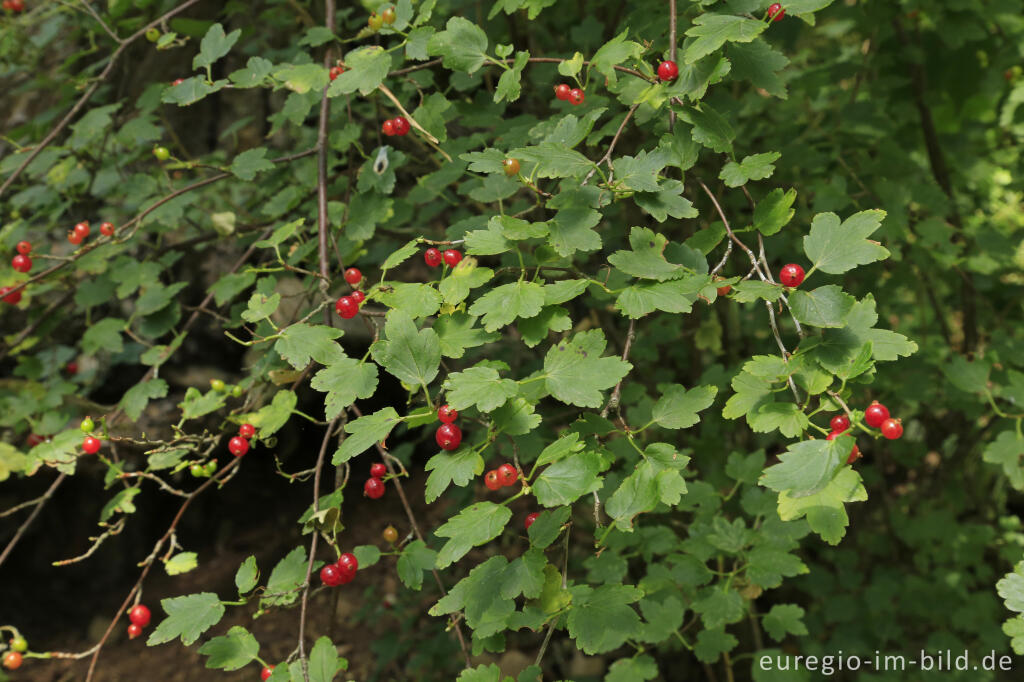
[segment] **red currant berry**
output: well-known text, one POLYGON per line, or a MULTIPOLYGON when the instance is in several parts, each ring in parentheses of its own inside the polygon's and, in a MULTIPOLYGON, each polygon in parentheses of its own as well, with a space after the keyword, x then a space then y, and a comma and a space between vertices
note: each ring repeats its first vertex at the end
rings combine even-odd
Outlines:
POLYGON ((360 290, 355 290, 348 296, 359 305, 361 305, 365 299, 365 294, 360 290))
POLYGON ((389 525, 382 532, 382 537, 387 543, 394 544, 398 539, 398 532, 393 526, 389 525))
POLYGON ((82 237, 73 231, 69 231, 68 236, 68 240, 71 244, 75 245, 79 245, 82 241, 82 237))
POLYGON ((382 21, 386 24, 390 25, 394 23, 396 19, 396 12, 394 7, 389 7, 381 12, 382 21))
POLYGON ((31 433, 26 440, 28 447, 34 447, 44 442, 43 437, 35 433, 31 433))
POLYGON ((861 457, 861 453, 858 448, 856 444, 855 444, 848 457, 847 462, 848 465, 852 465, 855 461, 861 457))
POLYGON ((873 401, 866 409, 864 415, 865 423, 874 428, 878 428, 890 417, 890 413, 887 407, 877 401, 873 401))
POLYGON ((260 675, 261 681, 265 682, 272 676, 275 666, 269 665, 262 668, 260 675))
MULTIPOLYGON (((848 463, 857 457, 854 456, 855 452, 858 457, 859 455, 859 451, 855 443, 848 457, 848 463)), ((826 440, 831 441, 840 436, 844 434, 841 432, 832 431, 826 436, 826 440)))
POLYGON ((383 25, 383 21, 382 17, 375 12, 370 14, 368 21, 368 26, 370 30, 375 32, 380 30, 383 25))
POLYGON ((450 267, 454 267, 461 261, 463 256, 458 249, 448 249, 443 252, 442 256, 445 263, 450 267))
POLYGON ((27 241, 21 241, 16 244, 16 249, 19 254, 25 255, 29 255, 32 249, 31 243, 27 241))
POLYGON ((387 136, 391 136, 395 135, 395 131, 394 124, 393 120, 389 119, 382 123, 381 130, 382 133, 387 136))
POLYGON ((673 61, 666 60, 660 63, 657 69, 658 77, 663 81, 672 81, 676 79, 678 75, 678 69, 677 64, 673 61))
POLYGON ((344 278, 349 284, 354 286, 362 280, 362 274, 359 269, 352 267, 345 270, 344 274, 344 278))
POLYGON ((843 432, 850 428, 850 419, 844 414, 840 414, 834 416, 830 421, 831 430, 835 432, 843 432))
POLYGON ((578 88, 575 88, 570 91, 569 95, 568 100, 574 106, 582 104, 585 98, 585 94, 583 90, 578 88))
POLYGON ((91 232, 89 224, 87 221, 83 221, 76 224, 73 229, 74 233, 84 239, 89 236, 90 232, 91 232))
POLYGON ((150 609, 144 605, 138 604, 131 609, 128 615, 131 622, 136 625, 143 628, 149 624, 151 619, 151 614, 150 609))
POLYGON ((344 68, 339 66, 333 66, 329 71, 329 77, 332 82, 340 75, 344 72, 344 68))
POLYGON ((82 444, 82 450, 87 454, 96 454, 101 449, 102 441, 95 437, 90 435, 85 437, 82 444))
POLYGON ((255 433, 255 429, 254 425, 247 423, 243 423, 239 428, 238 435, 247 440, 248 440, 254 437, 255 433))
POLYGON ((185 79, 181 78, 177 78, 171 82, 171 86, 174 87, 179 85, 183 83, 185 79))
POLYGON ((485 475, 485 484, 488 489, 494 491, 500 489, 502 486, 502 482, 499 474, 497 470, 490 470, 485 475))
POLYGON ((29 272, 32 267, 32 261, 30 257, 22 254, 17 254, 11 261, 13 269, 18 272, 25 273, 29 272))
POLYGON ((727 295, 731 290, 731 285, 725 285, 717 288, 716 290, 719 297, 723 297, 727 295))
POLYGON ((563 101, 568 101, 570 94, 571 89, 569 85, 563 83, 554 87, 554 90, 556 98, 563 101))
POLYGON ((461 430, 454 424, 444 424, 437 429, 435 436, 437 444, 443 449, 448 451, 455 450, 461 442, 462 436, 461 430))
POLYGON ((395 136, 405 136, 410 130, 411 126, 408 120, 403 116, 398 116, 393 119, 394 130, 395 136))
POLYGON ((384 495, 386 487, 381 478, 371 477, 364 483, 364 494, 371 499, 378 499, 384 495))
POLYGON ((459 412, 445 403, 438 410, 438 417, 441 422, 445 424, 451 424, 457 419, 459 412))
POLYGON ((541 514, 538 512, 534 512, 529 514, 525 518, 524 523, 525 529, 529 529, 530 527, 538 517, 541 514))
POLYGON ((23 661, 23 655, 19 652, 11 651, 3 656, 3 666, 8 669, 14 670, 20 667, 23 661))
POLYGON ((518 175, 521 166, 519 160, 512 158, 506 158, 503 162, 503 168, 506 176, 511 177, 518 175))
POLYGON ((769 7, 767 11, 767 15, 775 22, 780 21, 784 17, 785 13, 785 9, 783 9, 780 3, 772 3, 769 7))
POLYGON ((70 375, 76 375, 78 372, 78 366, 77 362, 69 362, 65 367, 66 372, 70 375))
POLYGON ((511 486, 518 480, 518 472, 516 468, 507 463, 501 465, 497 470, 502 486, 511 486))
POLYGON ((344 573, 354 575, 358 569, 359 564, 356 556, 351 553, 347 552, 340 555, 336 563, 339 569, 344 573))
POLYGON ((892 440, 899 439, 903 433, 903 427, 900 419, 894 419, 890 418, 885 420, 879 427, 883 436, 887 439, 892 440))
POLYGON ((336 302, 335 308, 338 315, 345 319, 351 319, 358 313, 359 307, 357 303, 349 296, 341 296, 336 302))
POLYGON ((387 469, 385 464, 378 462, 371 465, 370 472, 370 477, 379 479, 384 477, 387 473, 387 469))
POLYGON ((100 230, 101 234, 105 236, 112 237, 115 232, 115 228, 113 224, 109 222, 103 222, 100 226, 100 230))
POLYGON ((244 455, 248 452, 250 446, 248 440, 240 436, 235 436, 230 439, 228 446, 229 451, 236 457, 240 457, 244 455))
POLYGON ((431 247, 424 252, 424 259, 427 265, 431 267, 436 267, 440 265, 442 261, 442 257, 441 253, 437 248, 431 247))
POLYGON ((779 279, 784 286, 793 288, 797 287, 803 282, 805 275, 804 269, 799 264, 787 264, 780 270, 779 279))
POLYGON ((320 578, 323 584, 331 587, 339 585, 342 583, 342 571, 334 564, 326 564, 320 571, 320 578))
POLYGON ((18 290, 13 293, 7 293, 14 289, 13 285, 0 288, 0 299, 9 304, 16 305, 21 301, 22 294, 22 290, 18 290))

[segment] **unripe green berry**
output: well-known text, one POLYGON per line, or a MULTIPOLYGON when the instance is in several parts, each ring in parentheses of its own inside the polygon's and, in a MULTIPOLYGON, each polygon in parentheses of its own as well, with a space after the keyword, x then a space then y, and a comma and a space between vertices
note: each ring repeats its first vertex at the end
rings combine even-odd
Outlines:
POLYGON ((193 463, 195 464, 190 465, 189 470, 191 475, 196 478, 200 478, 205 476, 205 470, 204 466, 198 463, 193 463))
POLYGON ((89 433, 93 432, 95 428, 95 424, 91 417, 87 416, 81 421, 80 428, 83 433, 89 433))
POLYGON ((153 153, 155 157, 158 161, 167 161, 170 157, 170 152, 166 147, 158 146, 153 149, 153 153))
POLYGON ((234 385, 231 389, 230 393, 233 397, 237 398, 242 396, 243 392, 242 387, 238 385, 234 385))
POLYGON ((10 646, 13 651, 21 653, 27 651, 28 647, 28 644, 25 638, 21 636, 16 636, 10 640, 10 646))
POLYGON ((156 27, 152 27, 146 30, 145 37, 151 42, 156 42, 159 40, 161 33, 156 27))
POLYGON ((211 379, 210 384, 212 389, 217 392, 224 392, 226 389, 226 385, 224 381, 219 379, 211 379))

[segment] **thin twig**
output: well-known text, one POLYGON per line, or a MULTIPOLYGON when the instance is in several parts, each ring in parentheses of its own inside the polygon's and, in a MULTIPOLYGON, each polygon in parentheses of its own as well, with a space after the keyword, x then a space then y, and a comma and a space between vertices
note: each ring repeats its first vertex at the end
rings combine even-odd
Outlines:
POLYGON ((111 29, 97 12, 93 8, 87 0, 80 0, 80 3, 85 7, 89 14, 93 16, 111 38, 120 45, 125 42, 111 29))
MULTIPOLYGON (((328 239, 327 158, 329 150, 327 142, 330 108, 330 100, 328 96, 328 86, 325 85, 321 98, 317 143, 317 178, 318 236, 319 266, 321 279, 319 283, 321 293, 326 299, 329 289, 328 239)), ((335 0, 326 0, 325 11, 325 26, 332 35, 335 27, 335 0)), ((333 57, 333 47, 328 47, 324 54, 324 68, 330 70, 333 57)), ((331 319, 329 307, 324 309, 325 325, 331 325, 331 319)), ((339 261, 338 268, 343 267, 339 261)), ((307 669, 304 663, 303 670, 307 669)))
MULTIPOLYGON (((608 402, 602 410, 601 415, 602 418, 606 417, 610 409, 615 408, 617 409, 620 401, 621 388, 624 378, 618 381, 614 388, 608 402)), ((627 363, 632 344, 635 339, 636 318, 631 318, 622 355, 622 361, 627 363)))
POLYGON ((614 135, 606 152, 588 173, 581 184, 586 185, 590 178, 595 174, 602 163, 608 163, 611 168, 610 160, 614 149, 620 137, 628 122, 640 104, 638 103, 631 107, 614 135))
POLYGON ((53 482, 44 494, 36 502, 36 506, 30 515, 21 525, 11 540, 0 555, 0 564, 1 566, 11 553, 13 549, 27 529, 31 525, 47 502, 51 499, 57 489, 66 478, 66 473, 61 473, 53 482))

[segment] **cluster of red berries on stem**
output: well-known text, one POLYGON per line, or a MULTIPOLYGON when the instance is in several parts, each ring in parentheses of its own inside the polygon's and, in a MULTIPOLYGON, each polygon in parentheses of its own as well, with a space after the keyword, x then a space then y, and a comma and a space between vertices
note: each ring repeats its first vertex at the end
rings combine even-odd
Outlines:
POLYGON ((462 260, 463 256, 461 252, 457 249, 447 249, 443 252, 435 247, 430 247, 424 253, 424 260, 427 265, 431 267, 436 267, 440 266, 442 262, 449 267, 454 267, 462 260))
POLYGON ((567 84, 563 83, 554 87, 555 95, 557 99, 570 102, 574 106, 582 104, 585 98, 585 94, 583 90, 579 88, 572 88, 567 84))
POLYGON ((240 457, 244 455, 249 451, 250 445, 250 441, 255 435, 255 428, 252 424, 244 423, 239 428, 238 435, 231 438, 228 444, 228 448, 232 455, 236 457, 240 457))
POLYGON ((3 0, 2 5, 3 9, 18 13, 23 12, 25 8, 24 0, 3 0))
MULTIPOLYGON (((32 243, 22 240, 16 246, 17 253, 13 258, 11 263, 14 270, 21 273, 26 273, 31 270, 33 263, 30 256, 32 249, 32 243)), ((21 301, 22 294, 20 289, 10 293, 15 287, 11 286, 0 287, 0 299, 9 304, 16 305, 21 301)))
POLYGON ((323 567, 320 572, 320 578, 324 585, 332 587, 350 582, 354 578, 358 568, 358 561, 354 554, 350 553, 342 553, 335 563, 328 564, 323 567))
POLYGON ((344 278, 348 284, 352 286, 354 290, 351 294, 339 297, 335 304, 335 308, 338 315, 344 319, 351 319, 357 314, 361 305, 365 299, 365 294, 356 287, 363 279, 361 271, 356 268, 352 267, 345 270, 344 274, 344 278))
POLYGON ((102 448, 102 441, 98 438, 92 435, 95 428, 95 424, 91 417, 86 416, 80 423, 80 430, 86 434, 82 444, 82 448, 83 452, 89 455, 95 454, 102 448))
POLYGON ((439 447, 447 451, 451 451, 457 449, 461 443, 462 437, 461 429, 454 423, 458 416, 458 411, 446 404, 440 407, 437 413, 439 419, 442 423, 435 433, 435 439, 439 447))
POLYGON ((887 407, 877 401, 873 401, 865 410, 864 419, 865 423, 874 428, 878 428, 885 439, 894 440, 899 439, 903 433, 903 427, 900 419, 891 418, 890 413, 887 407))
POLYGON ((387 136, 404 136, 410 131, 411 126, 408 120, 403 116, 400 116, 384 121, 381 128, 382 133, 387 136))
POLYGON ((372 465, 370 469, 370 478, 364 483, 364 494, 371 499, 378 499, 384 495, 386 488, 383 478, 387 473, 387 468, 385 464, 378 462, 372 465))
MULTIPOLYGON (((831 432, 826 436, 826 440, 833 440, 847 431, 850 427, 850 420, 844 413, 833 417, 830 421, 831 432)), ((855 442, 847 458, 847 464, 851 464, 862 456, 855 442)))
POLYGON ((514 485, 518 479, 519 475, 518 470, 512 465, 505 463, 496 468, 486 472, 484 478, 485 484, 488 489, 493 491, 508 486, 514 485))
POLYGON ((772 3, 768 8, 766 16, 774 22, 780 21, 785 16, 785 10, 780 3, 772 3))
POLYGON ((149 624, 151 617, 151 613, 149 608, 142 604, 138 604, 130 610, 128 615, 130 623, 127 629, 128 635, 130 639, 134 639, 142 634, 143 629, 149 624))
POLYGON ((385 24, 390 25, 394 23, 397 17, 394 7, 388 7, 382 11, 379 15, 375 12, 371 13, 368 19, 368 27, 375 32, 380 30, 385 24))

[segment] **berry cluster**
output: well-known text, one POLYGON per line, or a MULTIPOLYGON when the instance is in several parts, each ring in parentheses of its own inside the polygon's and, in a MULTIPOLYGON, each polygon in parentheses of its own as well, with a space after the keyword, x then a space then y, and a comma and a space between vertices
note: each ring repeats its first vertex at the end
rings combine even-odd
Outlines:
POLYGON ((387 136, 403 136, 409 133, 411 127, 409 121, 403 116, 398 116, 383 122, 381 129, 382 133, 387 136))
POLYGON ((890 413, 887 407, 877 401, 873 401, 865 411, 864 418, 865 423, 874 428, 878 428, 885 439, 894 440, 899 439, 903 433, 903 427, 900 419, 895 419, 890 417, 890 413))
POLYGON ((387 472, 387 468, 384 463, 377 462, 372 465, 370 469, 370 478, 364 483, 364 494, 371 499, 378 499, 384 495, 386 488, 383 479, 387 472))
MULTIPOLYGON (((831 432, 826 436, 826 440, 833 440, 847 431, 850 427, 850 419, 844 414, 833 416, 830 422, 831 432)), ((851 464, 862 456, 855 442, 847 458, 847 464, 851 464)))
MULTIPOLYGON (((431 267, 436 267, 440 266, 442 262, 450 267, 454 267, 462 260, 463 256, 461 252, 457 249, 448 249, 442 252, 435 247, 430 247, 424 253, 424 260, 427 265, 431 267)), ((518 163, 516 163, 516 170, 518 173, 518 163)))
POLYGON ((28 644, 25 638, 18 633, 9 641, 10 651, 5 654, 3 658, 3 666, 9 670, 13 670, 19 668, 23 661, 23 652, 28 651, 28 644))
POLYGON ((388 7, 382 11, 379 15, 375 12, 371 13, 368 19, 368 26, 370 30, 375 32, 380 30, 385 24, 390 25, 394 23, 396 19, 396 13, 394 7, 388 7))
MULTIPOLYGON (((30 256, 32 249, 32 243, 22 240, 16 245, 17 255, 14 256, 11 263, 14 270, 21 273, 26 273, 31 270, 33 263, 30 256)), ((16 305, 21 301, 21 290, 10 293, 14 286, 5 286, 0 289, 0 299, 9 304, 16 305)))
MULTIPOLYGON (((3 9, 18 13, 23 12, 25 8, 24 0, 3 0, 2 5, 3 9)), ((6 664, 6 658, 5 660, 5 666, 6 664)))
POLYGON ((519 475, 517 469, 512 465, 505 463, 498 467, 487 472, 484 477, 485 484, 488 489, 493 491, 501 488, 515 484, 519 475))
POLYGON ((231 438, 228 444, 228 448, 232 455, 236 457, 240 457, 244 455, 249 451, 250 445, 250 441, 255 435, 255 428, 252 424, 244 423, 239 428, 238 435, 231 438))
POLYGON ((562 83, 554 87, 555 95, 557 99, 570 102, 574 106, 582 104, 585 98, 585 94, 583 90, 579 88, 572 88, 567 84, 562 83))
POLYGON ((102 441, 95 436, 91 435, 95 428, 95 423, 90 417, 86 416, 80 423, 80 429, 83 433, 87 434, 84 439, 82 445, 83 452, 90 455, 96 454, 101 449, 102 441))
POLYGON ((134 639, 142 634, 143 629, 149 624, 151 617, 151 612, 145 605, 139 604, 131 609, 128 614, 130 624, 126 630, 130 639, 134 639))
POLYGON ((339 557, 336 563, 328 564, 323 567, 320 572, 320 578, 324 585, 332 587, 350 582, 355 576, 358 569, 358 561, 354 554, 350 553, 342 553, 339 557))
POLYGON ((439 447, 447 451, 451 451, 457 449, 461 442, 462 438, 462 434, 461 430, 454 422, 458 416, 458 411, 446 404, 438 408, 438 417, 442 424, 437 430, 435 434, 435 439, 439 447))
POLYGON ((354 290, 352 294, 342 296, 336 301, 335 308, 338 315, 344 319, 351 319, 358 313, 360 306, 365 299, 365 294, 356 287, 363 279, 363 275, 359 269, 352 267, 345 270, 344 274, 344 278, 348 284, 352 286, 354 290))

